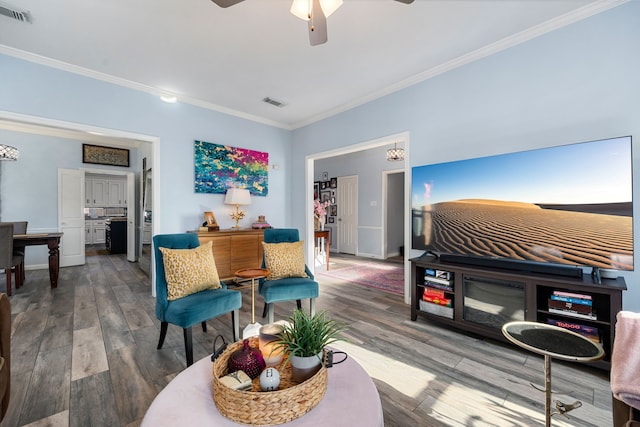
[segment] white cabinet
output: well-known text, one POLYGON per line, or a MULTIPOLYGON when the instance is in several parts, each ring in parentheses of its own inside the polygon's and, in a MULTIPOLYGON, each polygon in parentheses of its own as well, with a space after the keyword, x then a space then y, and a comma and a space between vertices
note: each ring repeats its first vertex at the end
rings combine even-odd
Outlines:
POLYGON ((85 178, 85 207, 110 207, 127 206, 126 194, 126 181, 122 179, 87 178, 85 178))
POLYGON ((108 206, 126 206, 126 186, 124 180, 107 180, 108 190, 108 206))
POLYGON ((85 244, 103 244, 106 242, 105 221, 103 220, 86 220, 85 223, 85 244))
POLYGON ((91 207, 95 206, 98 207, 105 206, 107 202, 108 189, 107 180, 103 179, 97 179, 91 178, 89 179, 85 179, 85 192, 86 206, 91 207))
POLYGON ((151 244, 152 232, 152 224, 149 222, 145 222, 143 228, 142 244, 151 244))

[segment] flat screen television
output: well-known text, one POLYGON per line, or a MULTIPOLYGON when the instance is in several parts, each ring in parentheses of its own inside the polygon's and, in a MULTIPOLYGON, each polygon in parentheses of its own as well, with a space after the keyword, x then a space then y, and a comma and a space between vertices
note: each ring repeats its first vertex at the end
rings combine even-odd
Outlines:
POLYGON ((446 254, 482 259, 516 260, 521 263, 540 263, 559 266, 590 267, 619 270, 633 270, 632 170, 631 136, 622 137, 451 162, 412 167, 412 249, 430 251, 437 255, 446 254))

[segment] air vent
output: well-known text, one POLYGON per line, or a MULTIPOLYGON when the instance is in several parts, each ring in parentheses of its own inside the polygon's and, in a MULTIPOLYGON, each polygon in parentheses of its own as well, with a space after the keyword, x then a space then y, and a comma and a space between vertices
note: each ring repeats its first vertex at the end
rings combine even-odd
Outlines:
POLYGON ((24 11, 20 11, 6 4, 0 3, 0 14, 8 17, 23 22, 31 22, 30 16, 28 12, 24 11))
POLYGON ((282 107, 286 106, 286 104, 282 102, 269 97, 265 97, 263 100, 263 102, 282 108, 282 107))

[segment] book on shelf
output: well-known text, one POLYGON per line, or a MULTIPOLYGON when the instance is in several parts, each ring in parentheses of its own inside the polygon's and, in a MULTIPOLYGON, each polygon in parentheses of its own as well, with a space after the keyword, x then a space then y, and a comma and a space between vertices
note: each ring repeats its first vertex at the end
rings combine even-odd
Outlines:
POLYGON ((593 305, 593 301, 590 299, 585 299, 573 297, 558 295, 554 294, 550 296, 550 299, 558 301, 570 302, 570 303, 586 305, 591 306, 593 305))
POLYGON ((442 298, 446 298, 445 294, 445 290, 428 287, 425 287, 423 293, 423 297, 428 295, 430 296, 442 298))
POLYGON ((449 280, 453 277, 453 273, 448 271, 427 268, 426 270, 425 268, 425 275, 428 276, 444 279, 449 280))
POLYGON ((558 314, 578 318, 590 320, 597 320, 597 317, 595 313, 580 313, 575 311, 550 307, 549 307, 548 311, 551 313, 558 314))
POLYGON ((427 281, 429 282, 436 283, 447 286, 452 286, 452 284, 450 280, 433 276, 425 275, 424 278, 425 282, 427 281))
POLYGON ((454 290, 452 285, 445 285, 440 283, 432 282, 429 280, 425 279, 424 284, 424 286, 429 287, 440 289, 447 292, 453 292, 453 290, 454 290))
POLYGON ((599 343, 601 342, 599 331, 597 327, 580 324, 556 319, 548 318, 547 321, 548 324, 560 327, 565 329, 570 330, 584 336, 594 342, 599 343))
POLYGON ((555 290, 557 291, 553 291, 553 295, 559 296, 563 296, 568 297, 580 299, 591 300, 592 296, 588 294, 582 294, 570 292, 561 291, 555 290))
POLYGON ((447 318, 453 319, 454 315, 454 312, 453 308, 431 303, 419 299, 419 306, 420 310, 425 312, 447 318))
POLYGON ((443 306, 447 307, 451 307, 452 305, 452 300, 447 298, 444 298, 437 296, 429 294, 424 294, 422 299, 423 301, 443 306))
POLYGON ((559 300, 555 300, 550 298, 548 301, 548 308, 554 308, 561 309, 578 312, 579 313, 591 314, 593 311, 593 307, 590 305, 581 304, 564 301, 559 300))

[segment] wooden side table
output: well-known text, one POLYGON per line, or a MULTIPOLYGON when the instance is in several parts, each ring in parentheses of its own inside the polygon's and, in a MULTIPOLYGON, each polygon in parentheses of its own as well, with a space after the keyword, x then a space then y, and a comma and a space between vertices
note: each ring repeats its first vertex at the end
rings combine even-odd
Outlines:
POLYGON ((319 240, 323 238, 323 243, 321 247, 326 253, 326 270, 329 271, 330 261, 330 230, 314 230, 314 237, 316 241, 316 246, 319 240))
POLYGON ((235 272, 235 276, 244 279, 251 279, 251 323, 244 328, 243 333, 243 339, 253 336, 259 336, 259 330, 262 325, 255 322, 255 280, 268 276, 269 272, 267 269, 257 268, 245 268, 247 269, 242 269, 235 272))

